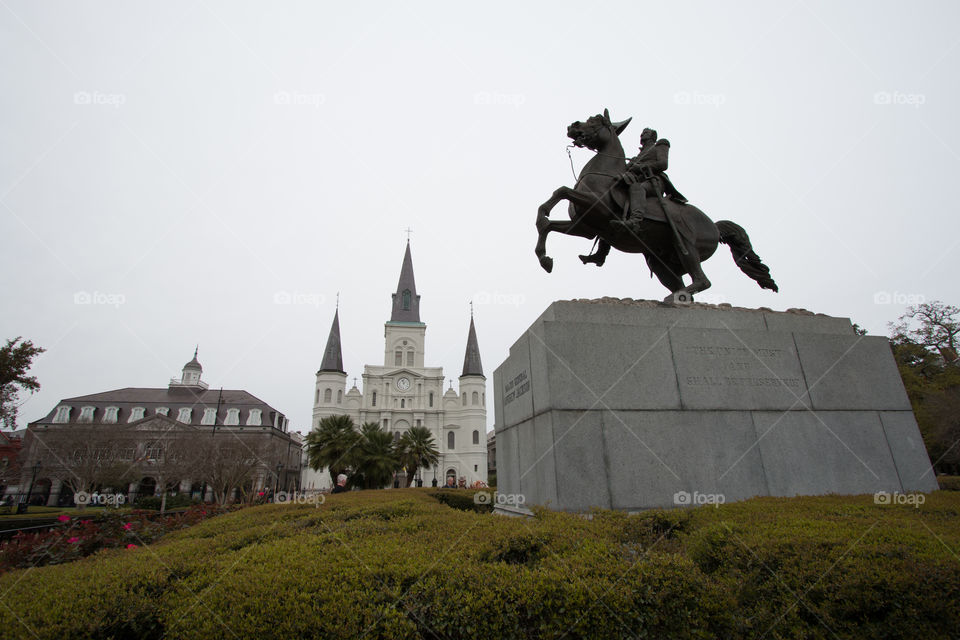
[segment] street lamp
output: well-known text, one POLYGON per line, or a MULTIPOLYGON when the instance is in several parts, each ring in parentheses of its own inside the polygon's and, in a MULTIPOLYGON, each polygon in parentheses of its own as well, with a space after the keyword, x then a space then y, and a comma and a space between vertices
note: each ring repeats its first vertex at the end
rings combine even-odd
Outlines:
POLYGON ((434 476, 432 482, 432 487, 436 488, 438 483, 437 480, 437 474, 436 476, 437 469, 437 465, 433 465, 433 470, 434 476))
POLYGON ((277 473, 276 474, 276 481, 273 500, 275 503, 276 499, 276 495, 279 490, 280 473, 283 468, 283 463, 278 462, 276 466, 277 473))
POLYGON ((23 513, 27 512, 36 476, 41 466, 41 464, 39 460, 32 466, 33 471, 25 502, 18 506, 17 513, 23 513))

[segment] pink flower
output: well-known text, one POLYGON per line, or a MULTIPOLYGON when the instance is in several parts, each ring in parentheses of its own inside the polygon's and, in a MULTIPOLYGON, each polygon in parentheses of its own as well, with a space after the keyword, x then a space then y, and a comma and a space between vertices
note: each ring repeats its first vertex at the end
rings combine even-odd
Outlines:
POLYGON ((66 522, 70 521, 71 518, 67 515, 61 515, 57 518, 59 522, 66 522))
POLYGON ((71 544, 74 543, 79 542, 80 540, 80 538, 75 536, 68 539, 67 542, 71 544))
POLYGON ((136 544, 132 544, 132 543, 126 546, 127 549, 134 549, 138 548, 136 544))
POLYGON ((133 527, 132 523, 127 523, 123 525, 123 529, 125 530, 129 530, 133 527))

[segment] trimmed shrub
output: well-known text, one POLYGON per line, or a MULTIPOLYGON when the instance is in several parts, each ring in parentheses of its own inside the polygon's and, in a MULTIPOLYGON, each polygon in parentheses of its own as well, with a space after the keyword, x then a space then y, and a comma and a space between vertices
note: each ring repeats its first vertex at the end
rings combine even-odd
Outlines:
MULTIPOLYGON (((173 496, 168 496, 166 502, 165 508, 168 510, 175 509, 179 509, 195 505, 200 504, 201 500, 192 498, 189 494, 183 493, 173 496)), ((157 496, 143 496, 138 498, 134 501, 134 505, 140 509, 159 511, 161 507, 161 502, 162 498, 157 496)))
POLYGON ((960 491, 960 476, 937 476, 937 478, 940 490, 956 491, 960 491))
POLYGON ((160 637, 357 638, 763 638, 953 637, 960 626, 960 566, 950 549, 960 549, 960 493, 934 492, 919 506, 873 504, 873 496, 758 499, 732 504, 633 515, 597 510, 587 517, 536 509, 534 518, 509 518, 450 508, 423 489, 355 492, 328 496, 322 505, 270 504, 226 514, 169 534, 147 548, 103 550, 79 561, 29 570, 16 570, 0 576, 0 593, 5 593, 0 622, 5 637, 40 638, 160 637))
POLYGON ((496 495, 495 489, 487 488, 483 489, 443 489, 427 492, 441 503, 456 509, 481 513, 491 513, 494 508, 494 502, 496 495))

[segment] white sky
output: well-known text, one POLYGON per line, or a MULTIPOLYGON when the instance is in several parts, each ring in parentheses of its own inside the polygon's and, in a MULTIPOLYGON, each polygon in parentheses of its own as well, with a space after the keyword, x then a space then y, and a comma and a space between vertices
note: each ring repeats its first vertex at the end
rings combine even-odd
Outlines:
MULTIPOLYGON (((714 219, 731 219, 745 227, 782 290, 766 292, 738 271, 724 246, 704 266, 715 287, 697 299, 751 307, 800 308, 851 318, 877 335, 914 300, 958 302, 957 174, 960 169, 959 6, 956 2, 540 3, 43 2, 0 0, 0 234, 1 238, 0 338, 23 336, 48 349, 33 368, 43 387, 22 409, 21 423, 41 418, 62 398, 130 386, 161 387, 189 360, 196 342, 209 386, 246 389, 288 415, 295 430, 309 429, 313 386, 339 290, 345 367, 352 378, 383 359, 383 332, 409 226, 429 364, 460 375, 472 298, 488 387, 511 344, 552 300, 606 296, 660 299, 667 293, 646 271, 642 257, 613 253, 602 269, 579 264, 589 241, 552 235, 547 247, 556 262, 553 274, 542 272, 534 255, 536 207, 560 184, 572 185, 565 127, 609 108, 614 119, 635 118, 621 137, 629 154, 646 125, 671 141, 670 174, 680 191, 714 219)), ((573 151, 578 171, 591 152, 573 151)))

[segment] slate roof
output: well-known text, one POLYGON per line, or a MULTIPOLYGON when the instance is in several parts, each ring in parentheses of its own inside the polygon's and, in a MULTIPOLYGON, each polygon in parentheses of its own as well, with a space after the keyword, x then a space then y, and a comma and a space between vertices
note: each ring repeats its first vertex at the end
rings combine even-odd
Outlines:
POLYGON ((71 406, 70 423, 77 422, 82 406, 94 406, 93 423, 102 423, 107 407, 115 405, 119 409, 117 423, 122 424, 127 423, 134 407, 145 408, 145 417, 153 416, 157 407, 168 407, 168 417, 176 419, 180 408, 189 407, 193 409, 190 424, 200 425, 205 408, 216 409, 220 399, 220 409, 217 416, 216 425, 223 425, 227 415, 227 410, 233 408, 240 409, 239 425, 244 427, 252 409, 261 409, 261 426, 273 426, 277 410, 245 390, 223 390, 215 389, 206 389, 178 387, 166 388, 127 388, 63 399, 44 417, 29 424, 52 423, 59 406, 71 406))

